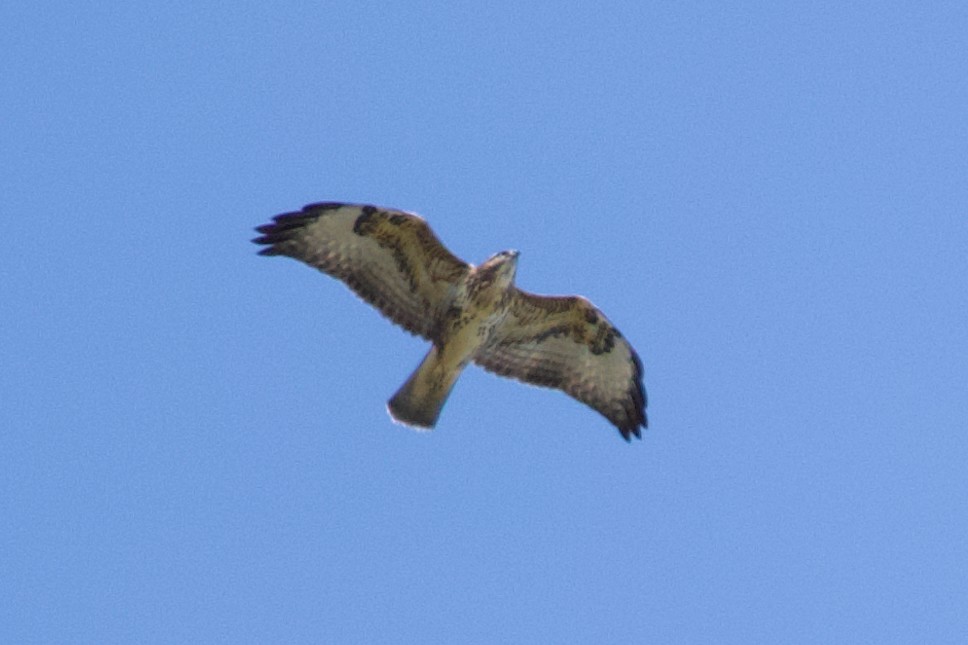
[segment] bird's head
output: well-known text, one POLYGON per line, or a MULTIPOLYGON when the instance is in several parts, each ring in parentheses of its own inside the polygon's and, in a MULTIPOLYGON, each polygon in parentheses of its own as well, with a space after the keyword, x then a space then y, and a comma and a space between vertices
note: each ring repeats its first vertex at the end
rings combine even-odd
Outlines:
POLYGON ((517 260, 519 252, 515 250, 506 250, 495 254, 482 264, 478 269, 481 273, 489 276, 491 280, 506 284, 512 283, 516 272, 517 260))

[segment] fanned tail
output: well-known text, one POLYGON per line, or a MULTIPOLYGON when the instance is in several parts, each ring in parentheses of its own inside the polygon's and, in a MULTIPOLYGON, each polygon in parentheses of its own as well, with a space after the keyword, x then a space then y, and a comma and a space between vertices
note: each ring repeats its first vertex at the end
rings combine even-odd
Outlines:
POLYGON ((441 411, 461 371, 461 366, 455 367, 446 365, 442 360, 437 347, 433 346, 421 363, 408 379, 389 401, 387 407, 392 418, 398 422, 419 428, 430 429, 434 427, 441 411))

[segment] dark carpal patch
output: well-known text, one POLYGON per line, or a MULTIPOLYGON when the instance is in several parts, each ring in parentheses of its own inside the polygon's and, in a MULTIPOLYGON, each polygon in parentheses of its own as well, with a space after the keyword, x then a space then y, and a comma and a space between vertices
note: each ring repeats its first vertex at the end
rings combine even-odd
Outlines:
POLYGON ((371 234, 378 224, 378 221, 376 220, 377 208, 370 205, 361 207, 361 213, 357 218, 354 224, 353 230, 357 235, 364 236, 371 234))
POLYGON ((588 345, 591 352, 596 355, 600 355, 612 351, 615 345, 615 329, 608 325, 602 325, 596 328, 595 335, 588 340, 588 345))
POLYGON ((404 237, 410 231, 404 232, 402 227, 410 220, 407 216, 399 214, 389 215, 386 211, 382 211, 373 206, 364 206, 354 224, 353 232, 362 237, 371 237, 380 247, 389 251, 398 271, 405 277, 411 291, 416 292, 419 288, 418 279, 416 269, 407 252, 404 237), (393 225, 396 230, 387 230, 387 224, 393 225))

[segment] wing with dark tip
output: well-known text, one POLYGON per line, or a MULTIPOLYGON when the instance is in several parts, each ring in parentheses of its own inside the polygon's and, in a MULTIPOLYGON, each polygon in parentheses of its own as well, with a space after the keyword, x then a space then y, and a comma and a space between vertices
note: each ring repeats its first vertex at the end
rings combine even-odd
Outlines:
POLYGON ((489 371, 535 385, 560 389, 599 412, 615 425, 627 441, 632 435, 641 438, 641 427, 647 427, 646 396, 642 382, 642 364, 634 349, 602 313, 587 300, 578 296, 558 297, 540 296, 515 289, 511 299, 507 318, 495 331, 492 340, 474 356, 474 361, 489 371))
POLYGON ((301 261, 345 282, 357 295, 409 332, 434 341, 436 323, 446 309, 455 285, 471 268, 445 248, 422 218, 414 214, 367 205, 336 203, 310 204, 300 211, 275 215, 272 222, 256 228, 261 235, 252 241, 264 245, 260 255, 285 255, 301 261))

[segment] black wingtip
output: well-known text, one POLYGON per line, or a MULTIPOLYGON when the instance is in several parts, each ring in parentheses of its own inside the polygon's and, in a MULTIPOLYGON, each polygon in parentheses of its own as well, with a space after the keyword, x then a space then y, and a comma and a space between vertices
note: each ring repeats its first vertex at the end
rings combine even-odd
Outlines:
MULTIPOLYGON (((261 256, 274 256, 282 254, 280 250, 274 246, 269 246, 259 250, 257 254, 261 256)), ((252 241, 256 243, 265 244, 265 242, 259 242, 255 240, 252 241)))
POLYGON ((250 241, 255 244, 266 246, 258 252, 259 255, 272 256, 284 254, 281 249, 284 244, 292 239, 294 234, 300 229, 316 220, 320 214, 307 207, 300 211, 284 213, 274 216, 271 222, 255 227, 255 231, 262 234, 250 241))
POLYGON ((251 240, 255 244, 265 245, 267 247, 259 251, 259 255, 270 256, 286 254, 280 249, 280 245, 292 239, 295 232, 309 224, 315 222, 325 211, 336 210, 348 205, 342 202, 319 202, 306 205, 299 211, 288 212, 277 215, 272 218, 272 222, 255 227, 255 231, 262 235, 251 240))
POLYGON ((631 443, 632 436, 634 435, 637 439, 641 440, 641 434, 640 425, 644 426, 646 424, 637 424, 630 428, 626 427, 622 427, 618 428, 619 431, 622 437, 626 442, 631 443))
POLYGON ((252 243, 260 245, 264 247, 258 251, 258 255, 267 256, 273 256, 281 253, 277 244, 284 240, 284 236, 275 230, 271 224, 262 226, 255 228, 259 232, 264 234, 251 240, 252 243))
MULTIPOLYGON (((632 349, 631 354, 634 367, 633 379, 632 398, 633 407, 631 414, 632 427, 631 431, 637 438, 641 439, 641 428, 648 429, 648 420, 646 412, 647 402, 647 395, 643 383, 643 375, 644 369, 640 358, 636 352, 632 349)), ((631 440, 627 435, 626 440, 631 440)))

